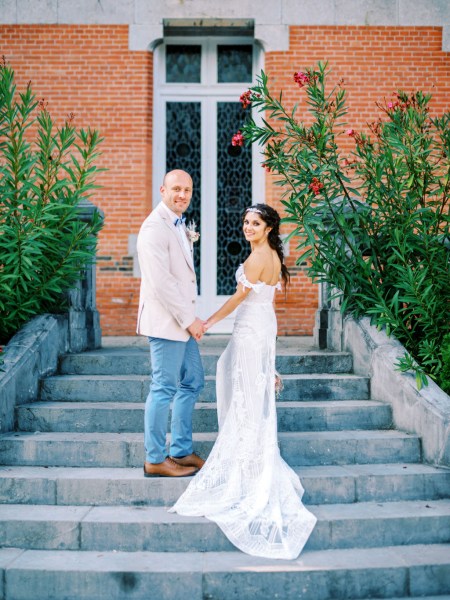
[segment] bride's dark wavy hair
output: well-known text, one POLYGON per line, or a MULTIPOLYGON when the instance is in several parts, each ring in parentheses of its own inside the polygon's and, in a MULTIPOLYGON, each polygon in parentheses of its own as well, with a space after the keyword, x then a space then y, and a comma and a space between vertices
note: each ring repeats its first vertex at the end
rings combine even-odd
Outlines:
POLYGON ((244 221, 245 217, 249 211, 256 212, 271 230, 268 235, 268 241, 271 248, 276 251, 281 263, 281 272, 283 281, 286 287, 290 280, 290 274, 284 262, 284 255, 283 244, 280 238, 279 228, 280 226, 280 217, 277 211, 266 204, 259 203, 245 209, 242 219, 244 221))

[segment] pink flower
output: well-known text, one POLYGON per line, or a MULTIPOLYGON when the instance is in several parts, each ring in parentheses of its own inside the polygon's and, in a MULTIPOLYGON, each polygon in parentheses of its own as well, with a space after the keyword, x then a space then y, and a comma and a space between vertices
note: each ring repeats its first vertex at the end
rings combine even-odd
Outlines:
POLYGON ((262 163, 261 167, 262 166, 264 168, 266 172, 270 173, 271 171, 270 167, 265 163, 262 163))
POLYGON ((243 135, 239 130, 237 133, 233 135, 232 140, 231 142, 233 146, 243 146, 244 144, 244 139, 243 135))
POLYGON ((350 128, 347 130, 346 131, 346 135, 350 136, 354 136, 355 134, 355 133, 354 129, 350 128))
POLYGON ((295 82, 299 85, 300 88, 306 85, 310 82, 310 78, 306 73, 302 72, 295 72, 293 77, 295 82))
POLYGON ((240 96, 240 101, 242 104, 243 109, 246 109, 251 103, 251 91, 249 90, 245 92, 240 96))
POLYGON ((312 180, 311 184, 309 185, 309 189, 311 189, 316 197, 320 192, 320 190, 324 188, 324 184, 321 182, 319 180, 316 176, 312 180))

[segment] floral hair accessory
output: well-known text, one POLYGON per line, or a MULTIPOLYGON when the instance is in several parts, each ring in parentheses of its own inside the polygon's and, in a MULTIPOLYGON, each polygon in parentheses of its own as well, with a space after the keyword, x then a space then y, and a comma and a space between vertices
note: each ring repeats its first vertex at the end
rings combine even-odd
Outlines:
POLYGON ((196 230, 196 225, 195 221, 191 221, 186 227, 186 231, 188 238, 191 243, 194 243, 198 241, 200 237, 200 233, 196 230))

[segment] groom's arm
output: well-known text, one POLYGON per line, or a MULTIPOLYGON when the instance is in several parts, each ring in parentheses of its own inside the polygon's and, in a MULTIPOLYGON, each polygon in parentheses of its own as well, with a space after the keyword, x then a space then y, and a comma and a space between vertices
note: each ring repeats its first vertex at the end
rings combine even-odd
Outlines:
POLYGON ((139 235, 137 243, 138 258, 142 276, 150 283, 154 294, 157 298, 166 308, 183 329, 189 329, 196 322, 195 305, 187 301, 180 292, 179 282, 169 270, 170 259, 169 254, 169 246, 164 225, 152 223, 139 235))

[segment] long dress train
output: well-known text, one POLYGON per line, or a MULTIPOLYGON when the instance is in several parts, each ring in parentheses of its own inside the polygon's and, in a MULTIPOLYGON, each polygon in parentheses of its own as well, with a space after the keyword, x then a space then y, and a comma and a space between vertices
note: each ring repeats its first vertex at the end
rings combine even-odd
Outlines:
POLYGON ((316 523, 316 517, 300 503, 304 490, 297 475, 280 456, 277 438, 277 423, 275 401, 275 350, 277 327, 273 303, 274 291, 281 286, 269 286, 262 282, 251 284, 246 278, 242 264, 235 275, 238 283, 252 288, 247 297, 238 308, 232 336, 228 345, 218 361, 216 386, 219 427, 218 437, 205 464, 170 511, 189 516, 204 516, 215 522, 234 545, 248 554, 270 558, 293 559, 299 555, 316 523))

